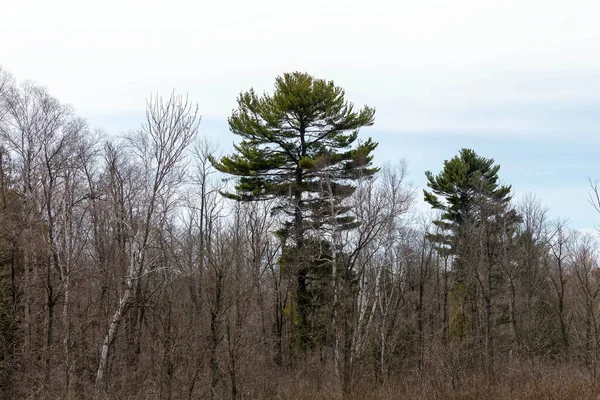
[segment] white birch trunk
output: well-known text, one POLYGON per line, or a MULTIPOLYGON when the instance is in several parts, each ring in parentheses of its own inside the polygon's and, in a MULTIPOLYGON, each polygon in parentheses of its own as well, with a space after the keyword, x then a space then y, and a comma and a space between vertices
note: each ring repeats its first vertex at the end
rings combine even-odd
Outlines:
POLYGON ((102 388, 104 376, 108 361, 110 346, 111 346, 124 314, 128 306, 137 276, 136 259, 136 251, 133 252, 126 279, 125 289, 123 295, 120 300, 118 307, 110 321, 109 328, 101 349, 101 356, 98 369, 97 371, 96 382, 98 388, 102 388))

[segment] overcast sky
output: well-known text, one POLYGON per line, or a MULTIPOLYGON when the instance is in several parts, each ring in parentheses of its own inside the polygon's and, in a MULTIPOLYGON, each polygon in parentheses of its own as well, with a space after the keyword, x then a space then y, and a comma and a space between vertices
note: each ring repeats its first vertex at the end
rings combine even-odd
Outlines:
POLYGON ((269 0, 241 1, 164 1, 0 0, 0 64, 20 79, 31 79, 48 87, 61 101, 72 104, 95 127, 116 135, 140 127, 146 98, 153 92, 168 94, 173 88, 190 94, 191 99, 198 102, 203 116, 201 131, 230 149, 234 136, 228 132, 226 120, 240 91, 253 87, 260 92, 272 89, 276 75, 298 70, 331 80, 346 89, 348 99, 358 105, 369 104, 377 109, 375 126, 361 133, 379 140, 378 163, 406 158, 409 168, 409 178, 419 187, 424 186, 424 170, 440 171, 444 160, 452 157, 464 146, 499 162, 502 181, 513 186, 518 198, 528 192, 538 196, 555 217, 568 218, 572 227, 590 230, 600 224, 600 218, 587 202, 589 178, 600 178, 600 2, 579 0, 429 1, 349 1, 307 0, 292 2, 269 0))

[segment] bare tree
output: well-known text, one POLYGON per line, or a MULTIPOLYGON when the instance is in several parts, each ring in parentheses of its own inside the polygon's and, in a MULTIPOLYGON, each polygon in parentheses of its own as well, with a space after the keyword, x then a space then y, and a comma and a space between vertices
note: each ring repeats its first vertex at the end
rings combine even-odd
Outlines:
POLYGON ((341 371, 343 392, 348 394, 351 388, 354 364, 357 358, 361 357, 374 330, 374 319, 378 304, 372 284, 381 279, 380 275, 372 282, 372 259, 383 250, 388 241, 402 225, 402 218, 408 211, 413 201, 413 190, 405 185, 406 168, 404 163, 400 163, 396 168, 387 165, 380 173, 379 180, 369 178, 358 187, 353 200, 353 210, 360 225, 356 231, 345 231, 340 243, 340 252, 345 253, 344 260, 340 265, 342 288, 340 297, 339 312, 342 316, 342 327, 335 327, 336 336, 341 335, 336 341, 336 346, 342 345, 342 351, 335 349, 335 355, 339 354, 342 366, 341 371))
POLYGON ((554 303, 559 322, 560 341, 562 346, 562 352, 565 357, 569 355, 570 339, 569 341, 572 317, 570 313, 568 305, 569 301, 568 293, 571 275, 569 270, 567 261, 569 254, 568 250, 573 238, 572 234, 568 230, 564 221, 558 220, 554 222, 553 231, 549 240, 550 253, 546 259, 546 262, 550 271, 550 278, 554 291, 554 303))
POLYGON ((600 361, 600 324, 598 310, 600 303, 600 271, 598 267, 598 261, 599 257, 597 243, 593 237, 589 235, 575 238, 569 250, 569 260, 576 279, 577 291, 577 298, 580 308, 582 324, 581 331, 575 329, 575 334, 580 337, 580 341, 582 344, 582 351, 585 365, 592 379, 596 379, 600 361))
POLYGON ((536 356, 543 354, 544 348, 548 342, 548 335, 544 327, 549 325, 547 319, 549 313, 543 311, 547 306, 548 300, 546 295, 549 291, 548 282, 549 275, 543 259, 547 258, 549 228, 548 209, 543 207, 539 199, 531 195, 527 195, 518 206, 518 213, 523 217, 523 221, 518 230, 514 258, 515 262, 503 264, 504 272, 507 280, 513 341, 511 347, 511 356, 527 356, 533 362, 536 356))
POLYGON ((62 315, 64 334, 63 344, 65 361, 65 394, 69 393, 70 360, 69 345, 69 305, 70 273, 85 241, 80 237, 71 236, 74 224, 80 225, 82 218, 75 211, 85 196, 80 189, 80 161, 85 153, 93 150, 93 144, 85 142, 84 136, 88 133, 86 124, 83 120, 75 118, 71 107, 61 104, 43 88, 27 81, 19 88, 13 87, 5 92, 3 98, 5 122, 0 133, 8 151, 12 153, 17 161, 28 215, 27 219, 31 229, 37 222, 44 226, 41 237, 46 254, 45 269, 43 283, 46 295, 45 307, 47 312, 46 321, 44 355, 44 388, 49 389, 53 360, 53 346, 55 334, 55 307, 62 298, 64 303, 62 315))
POLYGON ((199 122, 198 107, 191 104, 188 99, 173 93, 167 101, 159 97, 147 102, 146 121, 140 133, 129 140, 132 151, 142 162, 145 169, 144 173, 147 186, 144 194, 146 205, 143 211, 140 226, 136 227, 131 226, 132 246, 131 244, 129 266, 125 277, 124 288, 119 304, 110 321, 107 333, 102 346, 100 360, 96 376, 96 382, 99 388, 105 389, 104 373, 107 365, 110 349, 123 317, 130 306, 132 298, 139 290, 144 274, 152 271, 152 266, 147 261, 148 249, 154 238, 151 235, 153 218, 155 217, 155 209, 161 196, 168 195, 175 185, 180 185, 184 170, 182 162, 184 158, 186 149, 193 141, 197 132, 199 122))

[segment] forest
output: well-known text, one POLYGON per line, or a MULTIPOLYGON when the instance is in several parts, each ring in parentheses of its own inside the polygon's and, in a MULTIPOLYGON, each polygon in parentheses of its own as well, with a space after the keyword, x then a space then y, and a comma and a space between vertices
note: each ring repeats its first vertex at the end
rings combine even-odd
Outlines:
MULTIPOLYGON (((375 107, 357 108, 333 82, 295 71, 276 77, 272 91, 259 94, 248 86, 242 89, 228 122, 236 141, 232 153, 221 156, 219 143, 199 134, 202 109, 183 93, 149 97, 145 105, 145 120, 118 136, 101 133, 38 83, 18 80, 0 68, 0 399, 560 399, 597 398, 600 394, 600 249, 596 235, 571 229, 565 220, 556 219, 534 194, 517 199, 491 154, 478 154, 475 149, 451 149, 441 171, 412 171, 426 176, 428 187, 418 190, 408 182, 406 162, 378 163, 373 154, 378 144, 360 130, 375 124, 375 107), (430 213, 419 211, 414 204, 421 199, 430 206, 430 213)), ((589 189, 590 215, 600 212, 600 188, 592 176, 589 189)))

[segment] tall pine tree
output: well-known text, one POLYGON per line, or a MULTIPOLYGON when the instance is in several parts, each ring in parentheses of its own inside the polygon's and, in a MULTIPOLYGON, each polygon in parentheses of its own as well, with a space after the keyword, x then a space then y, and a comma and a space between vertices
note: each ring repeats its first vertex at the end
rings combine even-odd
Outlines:
POLYGON ((295 272, 297 280, 297 305, 299 332, 303 345, 309 342, 312 334, 308 327, 311 311, 311 285, 316 288, 317 276, 328 262, 320 250, 331 246, 321 246, 318 231, 325 229, 352 229, 357 223, 348 214, 343 200, 355 191, 354 180, 373 175, 378 170, 371 165, 377 143, 369 139, 363 142, 358 141, 359 129, 374 124, 375 109, 366 106, 358 111, 346 100, 344 90, 330 81, 315 78, 307 73, 293 72, 276 78, 274 93, 258 96, 253 89, 239 95, 237 108, 229 119, 230 130, 243 139, 235 146, 235 153, 212 162, 218 170, 240 177, 233 193, 224 193, 228 198, 243 201, 278 199, 275 211, 285 215, 283 226, 278 232, 284 242, 283 268, 295 272))
POLYGON ((494 165, 494 160, 479 156, 472 149, 462 149, 456 157, 444 162, 444 169, 435 177, 430 171, 425 172, 431 191, 424 190, 424 200, 434 208, 441 211, 440 219, 433 222, 440 228, 438 233, 430 237, 445 252, 452 257, 452 280, 449 333, 451 339, 466 340, 466 357, 471 357, 470 366, 482 359, 485 370, 491 373, 494 363, 493 344, 499 324, 506 319, 504 314, 507 308, 501 295, 505 290, 504 275, 510 260, 516 228, 521 219, 511 205, 511 187, 498 184, 499 165, 494 165))

